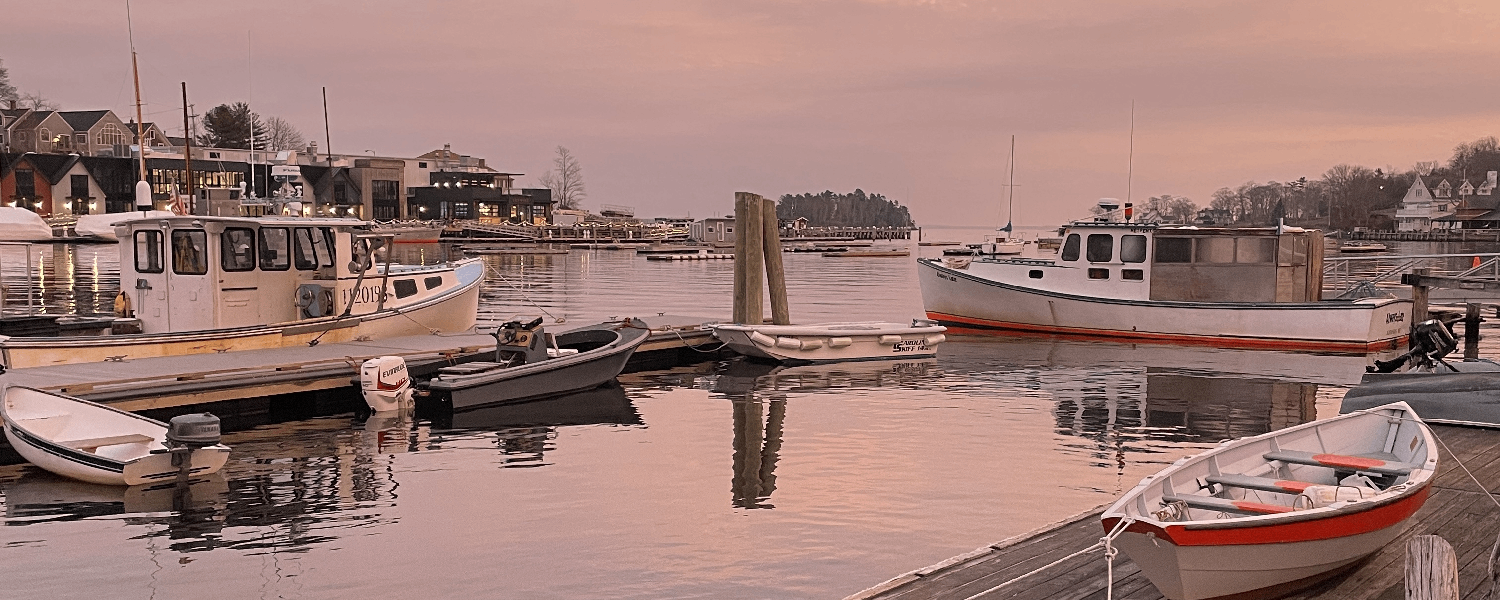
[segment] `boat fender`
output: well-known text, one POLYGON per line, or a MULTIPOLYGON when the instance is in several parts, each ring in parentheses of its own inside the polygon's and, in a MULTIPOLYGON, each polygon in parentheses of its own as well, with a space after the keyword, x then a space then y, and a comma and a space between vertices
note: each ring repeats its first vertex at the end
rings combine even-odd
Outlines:
POLYGON ((130 298, 123 290, 114 298, 114 313, 116 317, 123 318, 129 318, 133 316, 133 311, 130 298))
POLYGON ((947 339, 944 334, 936 334, 927 337, 926 342, 928 346, 934 346, 943 342, 947 339))
POLYGON ((833 348, 843 348, 852 345, 852 338, 848 337, 833 337, 829 339, 828 347, 833 348))
POLYGON ((883 345, 893 345, 902 341, 902 336, 891 334, 886 335, 881 335, 879 338, 879 343, 883 345))
POLYGON ((801 349, 806 350, 811 350, 820 348, 823 346, 823 342, 819 339, 805 339, 801 341, 801 349))
POLYGON ((780 348, 796 350, 802 348, 802 344, 801 341, 795 338, 787 337, 778 337, 775 341, 775 345, 780 348))
POLYGON ((752 342, 759 345, 769 347, 775 345, 776 339, 756 331, 752 331, 749 337, 752 342))

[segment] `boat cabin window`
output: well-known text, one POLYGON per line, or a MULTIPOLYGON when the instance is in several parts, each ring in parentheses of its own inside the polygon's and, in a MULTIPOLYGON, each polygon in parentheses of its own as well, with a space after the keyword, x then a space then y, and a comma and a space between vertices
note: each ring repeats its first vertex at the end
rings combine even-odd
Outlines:
POLYGON ((370 241, 351 236, 351 257, 350 270, 354 272, 359 272, 368 269, 372 266, 371 258, 369 250, 370 241))
POLYGON ((1140 281, 1144 281, 1144 273, 1142 269, 1122 269, 1121 274, 1122 280, 1140 281))
POLYGON ((400 299, 412 296, 418 293, 417 286, 415 280, 409 279, 400 279, 392 282, 396 297, 400 299))
POLYGON ((1080 255, 1081 243, 1081 239, 1080 234, 1071 234, 1067 237, 1060 255, 1062 261, 1077 261, 1080 255))
POLYGON ((1032 279, 1042 279, 1044 275, 1043 270, 1030 270, 1028 273, 1028 277, 1032 279))
POLYGON ((1109 279, 1109 269, 1105 268, 1090 268, 1087 270, 1089 279, 1101 280, 1105 280, 1109 279))
POLYGON ((162 258, 162 232, 154 230, 143 230, 135 232, 135 270, 139 273, 162 273, 164 269, 162 258))
POLYGON ((1145 235, 1124 235, 1121 240, 1120 257, 1122 262, 1129 263, 1141 263, 1145 262, 1147 255, 1147 240, 1145 235))
POLYGON ((172 230, 171 235, 173 258, 173 272, 182 275, 202 275, 207 273, 207 239, 205 230, 172 230))
POLYGON ((442 285, 442 276, 433 276, 424 278, 424 285, 427 290, 432 290, 442 285))
POLYGON ((221 235, 221 265, 223 270, 227 272, 240 272, 254 270, 256 263, 253 251, 255 240, 254 230, 249 228, 226 228, 221 235))
POLYGON ((1212 237, 1210 238, 1199 238, 1195 246, 1194 263, 1234 263, 1234 238, 1224 237, 1212 237))
POLYGON ((303 227, 294 229, 294 262, 298 270, 316 270, 322 267, 329 267, 333 265, 332 248, 332 232, 327 228, 316 229, 303 227))
POLYGON ((1235 263, 1267 263, 1274 262, 1276 255, 1276 238, 1264 237, 1266 238, 1236 238, 1235 263))
POLYGON ((1193 247, 1191 238, 1156 237, 1156 243, 1155 258, 1154 263, 1192 263, 1193 247))
POLYGON ((259 229, 259 258, 261 270, 270 271, 281 271, 288 270, 290 266, 289 237, 289 231, 285 228, 263 228, 259 229))
POLYGON ((1113 253, 1114 239, 1112 234, 1089 234, 1087 242, 1087 260, 1090 262, 1107 262, 1111 261, 1113 253))

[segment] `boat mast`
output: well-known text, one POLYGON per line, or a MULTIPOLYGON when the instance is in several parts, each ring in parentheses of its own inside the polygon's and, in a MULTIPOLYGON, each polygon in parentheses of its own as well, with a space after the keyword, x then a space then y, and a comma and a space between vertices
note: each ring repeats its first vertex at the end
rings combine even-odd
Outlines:
POLYGON ((190 126, 189 106, 187 96, 185 80, 182 84, 184 131, 185 149, 184 153, 186 186, 187 195, 191 198, 195 198, 195 188, 191 162, 192 137, 190 126))
POLYGON ((1007 222, 1005 229, 1007 236, 1008 240, 1012 232, 1013 218, 1013 194, 1015 185, 1014 180, 1015 154, 1015 135, 1011 135, 1011 144, 1008 186, 1008 209, 1007 222))

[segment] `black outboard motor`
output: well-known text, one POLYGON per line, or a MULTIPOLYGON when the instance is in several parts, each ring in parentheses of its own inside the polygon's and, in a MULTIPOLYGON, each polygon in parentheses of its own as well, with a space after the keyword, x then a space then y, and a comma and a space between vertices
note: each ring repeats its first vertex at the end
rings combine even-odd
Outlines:
POLYGON ((1412 349, 1408 352, 1389 361, 1375 361, 1375 366, 1366 368, 1368 372, 1391 373, 1405 365, 1409 360, 1414 358, 1418 361, 1414 367, 1432 369, 1437 364, 1444 364, 1451 371, 1457 371, 1441 359, 1457 348, 1457 342, 1451 330, 1441 321, 1430 319, 1416 324, 1411 335, 1412 349))
POLYGON ((166 439, 166 444, 169 448, 184 447, 196 450, 218 444, 221 438, 220 418, 208 413, 197 413, 176 416, 170 419, 166 439))

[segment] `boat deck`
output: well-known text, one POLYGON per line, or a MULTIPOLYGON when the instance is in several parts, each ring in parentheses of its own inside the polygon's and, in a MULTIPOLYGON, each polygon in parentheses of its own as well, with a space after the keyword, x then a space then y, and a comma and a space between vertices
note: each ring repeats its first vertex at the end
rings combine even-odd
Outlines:
MULTIPOLYGON (((60 392, 125 410, 138 411, 352 386, 363 360, 392 354, 406 358, 413 376, 421 376, 475 354, 492 352, 496 343, 492 335, 472 331, 464 333, 408 336, 375 340, 211 354, 203 354, 13 369, 0 376, 0 385, 19 385, 60 392)), ((631 364, 668 365, 704 355, 692 347, 720 345, 702 324, 716 322, 709 318, 662 315, 641 318, 654 331, 632 357, 631 364)), ((560 333, 592 321, 549 326, 549 332, 560 333)))
MULTIPOLYGON (((1443 451, 1431 495, 1397 540, 1349 571, 1285 598, 1334 600, 1403 599, 1405 544, 1412 535, 1436 534, 1448 541, 1457 553, 1461 599, 1483 600, 1490 593, 1489 558, 1500 531, 1500 510, 1452 459, 1456 455, 1490 491, 1500 490, 1500 431, 1473 428, 1434 426, 1433 431, 1451 452, 1443 451)), ((996 591, 992 587, 1090 546, 1105 535, 1098 518, 1103 506, 1086 513, 895 578, 845 599, 850 600, 961 600, 970 599, 1089 600, 1106 598, 1105 561, 1097 550, 1072 559, 996 591)), ((1114 599, 1156 600, 1163 597, 1123 552, 1116 558, 1114 599)))

